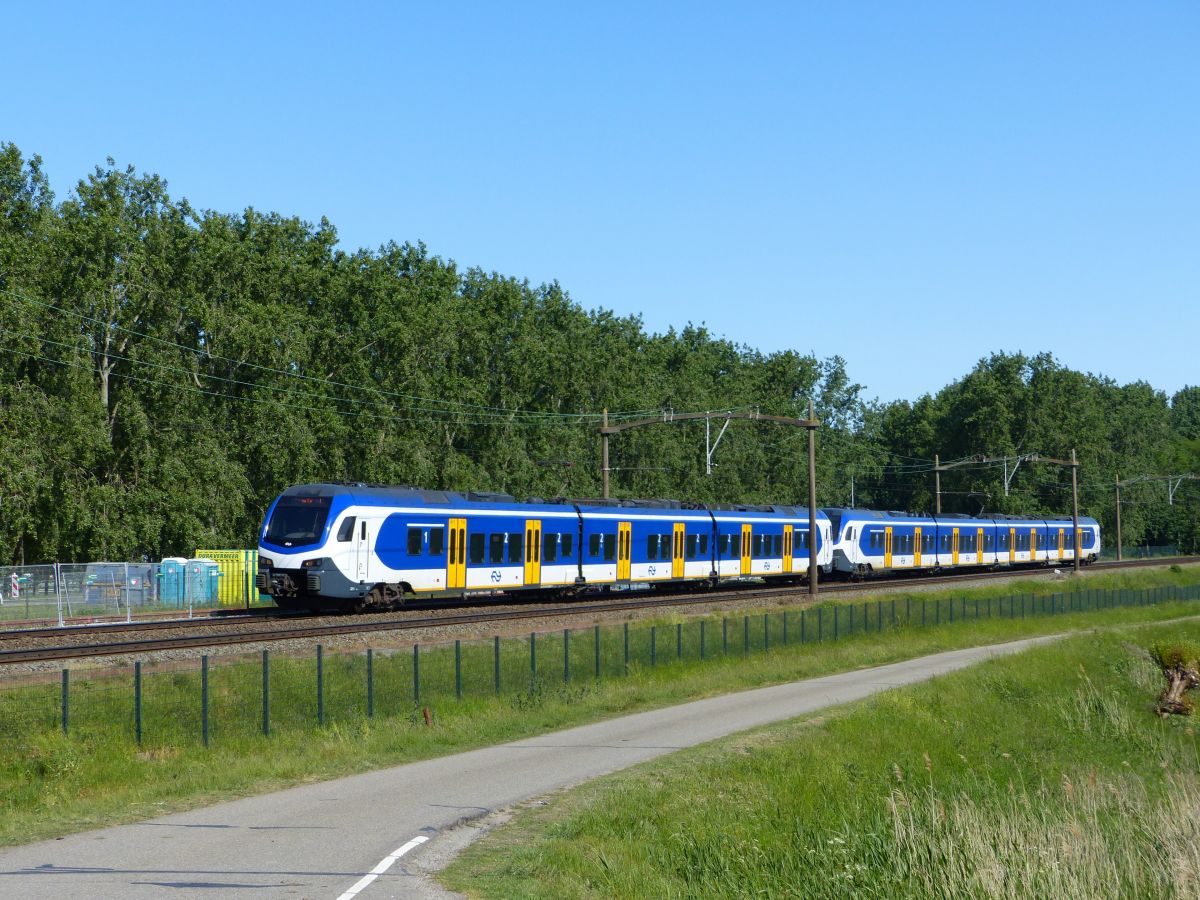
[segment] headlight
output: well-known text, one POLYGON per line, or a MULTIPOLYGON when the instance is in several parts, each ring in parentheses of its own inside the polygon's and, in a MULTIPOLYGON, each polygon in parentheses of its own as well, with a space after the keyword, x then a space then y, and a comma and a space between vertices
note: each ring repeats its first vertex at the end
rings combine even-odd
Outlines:
POLYGON ((274 566, 274 563, 272 559, 260 556, 258 558, 258 566, 261 568, 269 568, 274 566))
POLYGON ((302 568, 309 569, 316 568, 320 566, 323 560, 319 558, 315 558, 302 561, 302 568))

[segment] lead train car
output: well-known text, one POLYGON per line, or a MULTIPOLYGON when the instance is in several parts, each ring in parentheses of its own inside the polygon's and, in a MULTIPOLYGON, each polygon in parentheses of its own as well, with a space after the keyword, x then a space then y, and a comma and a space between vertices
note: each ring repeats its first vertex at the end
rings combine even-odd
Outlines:
MULTIPOLYGON (((385 608, 413 595, 463 596, 470 593, 609 590, 663 583, 707 583, 748 578, 801 579, 808 570, 808 510, 775 506, 688 506, 674 501, 516 501, 507 495, 451 492, 368 485, 310 484, 289 488, 269 507, 260 535, 257 587, 285 608, 385 608)), ((830 522, 818 512, 818 564, 829 572, 833 557, 830 522)))
MULTIPOLYGON (((1071 518, 1030 518, 998 515, 991 518, 949 514, 935 516, 856 509, 825 509, 834 534, 833 565, 835 572, 856 577, 894 570, 919 569, 942 569, 974 566, 1049 565, 1073 562, 1076 552, 1071 518)), ((1101 532, 1096 519, 1079 517, 1080 562, 1089 563, 1098 559, 1101 532)))

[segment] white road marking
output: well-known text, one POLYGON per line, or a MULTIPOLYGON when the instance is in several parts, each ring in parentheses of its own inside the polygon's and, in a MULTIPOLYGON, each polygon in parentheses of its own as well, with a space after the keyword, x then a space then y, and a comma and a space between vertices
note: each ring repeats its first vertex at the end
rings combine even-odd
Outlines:
POLYGON ((428 841, 428 837, 418 836, 402 846, 385 858, 372 869, 370 873, 362 878, 343 894, 339 896, 336 900, 351 900, 381 875, 385 873, 397 860, 413 849, 428 841))

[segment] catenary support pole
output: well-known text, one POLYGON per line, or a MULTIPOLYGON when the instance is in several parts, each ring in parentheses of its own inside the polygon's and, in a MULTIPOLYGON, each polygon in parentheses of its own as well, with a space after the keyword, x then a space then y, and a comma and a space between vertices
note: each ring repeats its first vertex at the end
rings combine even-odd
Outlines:
POLYGON ((1078 485, 1078 463, 1074 447, 1071 454, 1072 505, 1072 512, 1074 543, 1073 564, 1075 575, 1079 574, 1081 567, 1082 544, 1079 526, 1078 485))
POLYGON ((1116 523, 1116 538, 1117 560, 1122 562, 1123 556, 1122 545, 1121 522, 1121 484, 1119 474, 1116 475, 1116 503, 1115 507, 1116 523))
MULTIPOLYGON (((816 518, 815 426, 807 429, 808 439, 808 464, 809 548, 809 594, 815 597, 818 592, 818 524, 816 518)), ((814 421, 814 405, 810 398, 808 417, 810 422, 814 421)))

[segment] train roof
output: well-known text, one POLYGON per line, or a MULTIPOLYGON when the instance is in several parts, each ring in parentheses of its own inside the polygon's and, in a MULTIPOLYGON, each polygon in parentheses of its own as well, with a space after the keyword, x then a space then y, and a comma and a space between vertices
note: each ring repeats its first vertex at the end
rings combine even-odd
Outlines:
POLYGON ((526 506, 573 507, 660 510, 764 513, 806 518, 807 508, 792 506, 745 504, 712 504, 657 498, 646 499, 630 498, 551 498, 532 497, 522 500, 503 492, 463 492, 425 489, 407 485, 388 485, 353 482, 328 482, 297 485, 287 488, 281 496, 306 497, 329 497, 350 495, 356 498, 401 503, 409 505, 454 506, 481 503, 509 504, 526 506))

